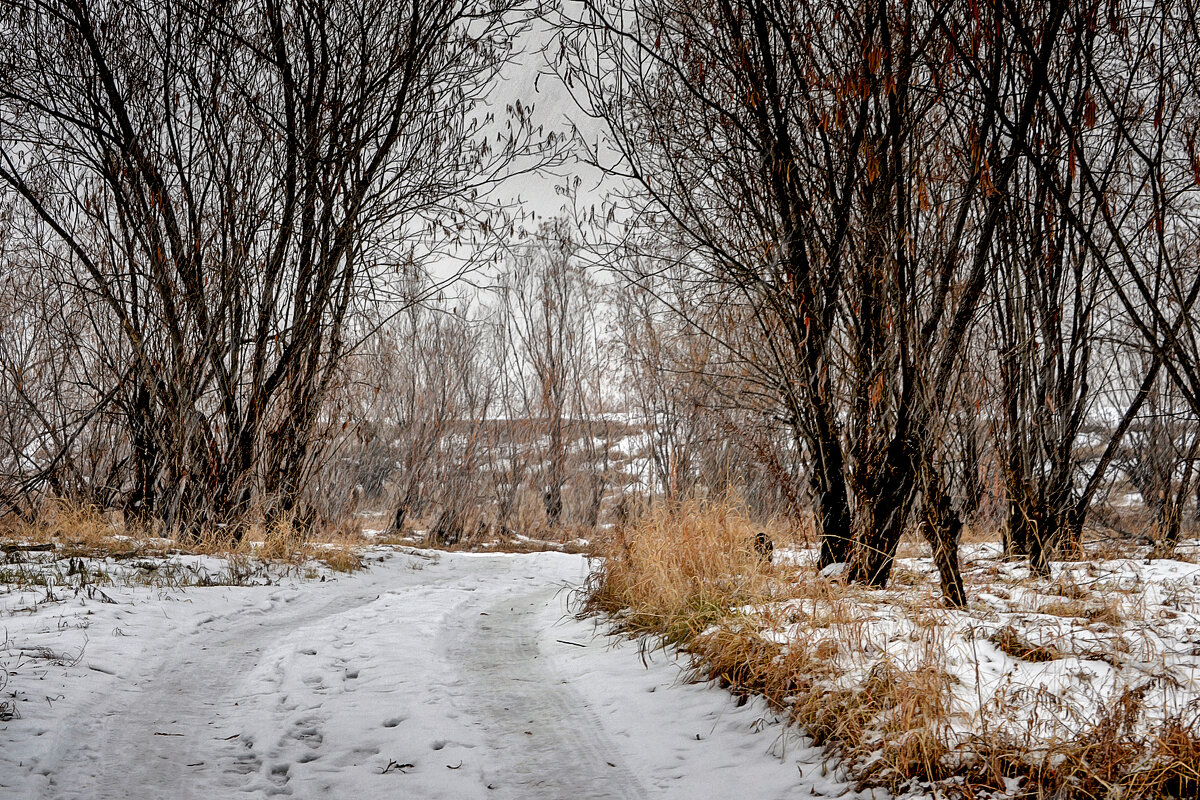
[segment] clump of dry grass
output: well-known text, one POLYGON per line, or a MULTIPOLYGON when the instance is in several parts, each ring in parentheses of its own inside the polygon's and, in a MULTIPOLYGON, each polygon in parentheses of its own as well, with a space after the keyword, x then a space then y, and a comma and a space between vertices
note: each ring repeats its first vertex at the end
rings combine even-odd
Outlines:
POLYGON ((735 501, 692 501, 660 506, 601 543, 602 566, 593 575, 585 597, 585 613, 604 612, 615 618, 626 633, 653 636, 693 654, 692 676, 717 681, 742 697, 755 692, 786 712, 820 744, 828 744, 857 764, 858 775, 897 785, 911 778, 945 774, 947 748, 941 735, 952 719, 949 685, 954 679, 938 665, 937 629, 928 630, 929 644, 919 661, 902 665, 876 661, 857 684, 844 678, 869 662, 863 655, 869 650, 857 588, 835 585, 811 575, 797 583, 784 583, 782 571, 767 564, 753 548, 753 536, 760 528, 735 501), (786 646, 762 634, 783 624, 794 627, 786 646), (790 603, 767 606, 783 599, 785 586, 790 603))
MULTIPOLYGON (((0 694, 0 722, 7 722, 20 716, 14 699, 5 697, 0 694)), ((8 683, 10 674, 3 664, 0 664, 0 693, 3 693, 8 683)))
POLYGON ((260 525, 249 530, 230 551, 273 562, 299 565, 309 561, 320 561, 336 571, 351 572, 360 569, 363 564, 359 552, 366 542, 359 531, 342 526, 336 526, 324 531, 312 530, 296 525, 292 517, 286 517, 270 524, 260 525))
POLYGON ((728 615, 733 607, 758 603, 769 600, 772 570, 752 545, 758 528, 735 503, 728 501, 713 503, 693 500, 680 503, 663 503, 648 511, 632 526, 616 528, 596 544, 605 561, 602 570, 594 575, 586 593, 586 608, 619 614, 631 631, 657 633, 673 644, 690 641, 714 623, 728 615))
POLYGON ((10 518, 0 523, 0 538, 13 544, 52 545, 62 558, 78 558, 102 555, 121 557, 165 555, 171 543, 167 539, 148 536, 141 532, 130 531, 120 519, 101 513, 92 507, 50 502, 33 520, 10 518))
POLYGON ((1102 624, 1114 627, 1121 625, 1124 620, 1119 605, 1111 601, 1107 602, 1088 603, 1084 602, 1082 597, 1071 601, 1052 601, 1038 606, 1037 613, 1061 617, 1078 618, 1087 620, 1091 624, 1102 624))
POLYGON ((1144 727, 1145 697, 1149 684, 1128 688, 1102 706, 1071 735, 1040 744, 999 734, 981 740, 967 765, 968 787, 997 787, 1014 778, 1021 780, 1022 797, 1051 797, 1101 799, 1177 800, 1200 797, 1200 708, 1193 702, 1183 712, 1167 716, 1149 733, 1144 727))
POLYGON ((1053 649, 1029 641, 1022 636, 1013 626, 1009 625, 1001 629, 989 639, 998 649, 1015 659, 1036 663, 1055 660, 1062 657, 1060 653, 1053 649))

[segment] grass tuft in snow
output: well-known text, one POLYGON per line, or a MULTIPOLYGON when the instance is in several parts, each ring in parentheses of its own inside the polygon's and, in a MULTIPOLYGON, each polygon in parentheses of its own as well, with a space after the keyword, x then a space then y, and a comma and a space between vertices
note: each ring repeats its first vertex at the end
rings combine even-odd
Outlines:
MULTIPOLYGON (((0 722, 7 722, 20 717, 16 702, 16 693, 6 694, 10 677, 10 673, 4 664, 0 664, 0 722)), ((6 637, 0 651, 7 649, 8 641, 6 637)))

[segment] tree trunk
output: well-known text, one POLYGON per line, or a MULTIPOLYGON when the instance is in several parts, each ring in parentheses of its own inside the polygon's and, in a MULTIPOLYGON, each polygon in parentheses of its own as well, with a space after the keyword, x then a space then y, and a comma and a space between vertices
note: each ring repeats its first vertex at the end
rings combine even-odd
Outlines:
POLYGON ((944 601, 950 607, 964 609, 968 604, 960 569, 958 549, 963 522, 951 506, 950 499, 942 488, 935 474, 931 474, 924 480, 923 493, 924 508, 921 530, 931 548, 935 565, 938 569, 944 601))
POLYGON ((884 463, 874 480, 867 514, 863 515, 862 523, 870 526, 860 532, 855 545, 851 572, 853 579, 876 588, 884 588, 890 578, 897 546, 903 534, 912 504, 916 482, 916 456, 914 443, 904 434, 895 437, 889 445, 884 463))

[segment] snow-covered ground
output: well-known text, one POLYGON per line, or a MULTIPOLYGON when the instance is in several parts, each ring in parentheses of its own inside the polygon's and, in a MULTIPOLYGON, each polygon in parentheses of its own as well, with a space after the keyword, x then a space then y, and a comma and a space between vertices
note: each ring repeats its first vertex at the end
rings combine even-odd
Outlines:
POLYGON ((350 576, 321 570, 280 580, 263 573, 254 586, 161 588, 118 579, 99 589, 0 585, 0 661, 10 674, 2 696, 20 715, 0 724, 0 798, 217 798, 289 795, 304 798, 683 798, 856 796, 819 753, 756 701, 739 706, 724 690, 681 682, 681 664, 661 652, 644 663, 635 643, 617 641, 567 614, 568 595, 587 573, 583 557, 553 553, 514 555, 435 554, 379 548, 369 551, 369 569, 350 576))
MULTIPOLYGON (((1053 562, 1050 578, 1035 577, 1025 562, 1006 560, 998 542, 963 545, 962 570, 970 605, 965 611, 944 608, 937 573, 931 558, 899 558, 887 591, 840 583, 841 565, 828 566, 818 578, 814 550, 782 550, 778 560, 796 567, 796 580, 779 587, 780 600, 745 608, 736 623, 781 646, 821 654, 815 661, 818 692, 857 691, 880 675, 938 675, 937 700, 945 705, 936 723, 920 721, 963 759, 987 746, 1006 746, 1032 763, 1045 754, 1068 749, 1069 743, 1089 742, 1118 723, 1127 743, 1139 738, 1148 746, 1168 730, 1200 732, 1200 564, 1184 559, 1195 558, 1200 542, 1182 541, 1176 559, 1151 558, 1145 546, 1119 558, 1053 562)), ((874 729, 866 740, 880 746, 899 737, 896 730, 874 729)))

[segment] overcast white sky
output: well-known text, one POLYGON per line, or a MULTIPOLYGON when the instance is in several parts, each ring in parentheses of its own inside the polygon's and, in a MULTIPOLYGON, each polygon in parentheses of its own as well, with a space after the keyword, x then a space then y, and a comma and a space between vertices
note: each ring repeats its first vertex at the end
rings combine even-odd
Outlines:
MULTIPOLYGON (((547 56, 542 51, 552 36, 549 24, 543 20, 535 20, 529 31, 522 37, 521 46, 524 51, 518 61, 506 69, 497 87, 492 105, 499 117, 505 106, 520 98, 523 104, 534 104, 534 119, 548 131, 555 130, 565 134, 575 122, 591 142, 600 135, 600 126, 580 113, 561 81, 547 63, 547 56)), ((582 180, 579 191, 582 205, 598 202, 604 191, 599 171, 578 163, 568 163, 554 170, 554 174, 522 175, 507 181, 500 192, 503 196, 520 199, 525 209, 536 214, 540 218, 549 218, 560 213, 566 199, 555 192, 555 187, 577 176, 582 180)))

